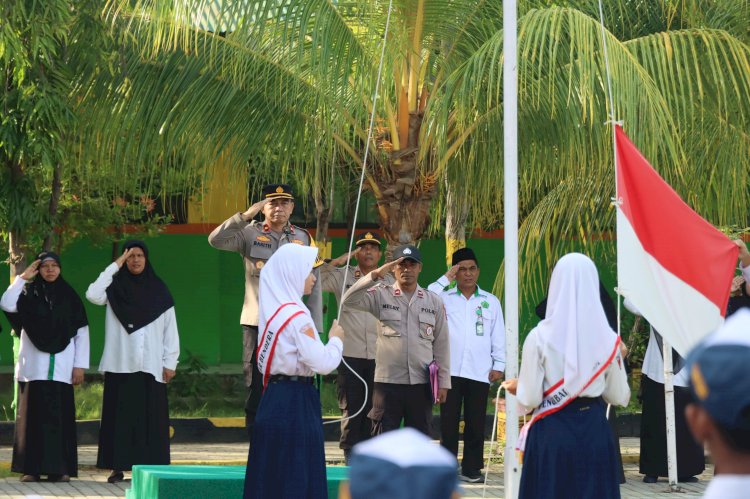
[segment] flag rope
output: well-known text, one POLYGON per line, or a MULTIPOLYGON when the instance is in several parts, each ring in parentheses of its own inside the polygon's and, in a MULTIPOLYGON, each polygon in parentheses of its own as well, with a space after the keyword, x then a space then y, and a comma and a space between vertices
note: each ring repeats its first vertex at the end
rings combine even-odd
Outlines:
MULTIPOLYGON (((376 82, 373 96, 368 133, 362 164, 360 179, 348 249, 348 253, 350 258, 354 243, 355 233, 360 203, 366 171, 366 167, 373 133, 376 110, 376 103, 378 98, 386 47, 387 43, 393 0, 390 0, 389 3, 384 31, 380 58, 376 82)), ((362 406, 353 414, 348 416, 322 422, 324 424, 330 424, 339 423, 356 417, 363 411, 366 406, 368 398, 369 390, 366 380, 357 373, 345 360, 342 355, 342 362, 350 371, 357 378, 361 381, 364 386, 365 391, 362 406)), ((341 293, 342 299, 345 293, 349 267, 348 260, 346 261, 341 293)), ((340 319, 343 307, 339 306, 337 320, 340 319)))

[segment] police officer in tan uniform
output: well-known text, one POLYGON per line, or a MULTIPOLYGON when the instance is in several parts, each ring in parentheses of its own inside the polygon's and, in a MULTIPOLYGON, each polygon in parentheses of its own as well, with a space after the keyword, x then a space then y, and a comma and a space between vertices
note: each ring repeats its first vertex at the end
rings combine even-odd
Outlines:
MULTIPOLYGON (((370 437, 371 425, 368 414, 372 406, 372 398, 375 368, 376 343, 380 324, 376 318, 368 312, 359 311, 349 307, 341 308, 340 323, 347 333, 344 339, 344 360, 357 374, 367 382, 367 398, 365 402, 365 388, 363 382, 352 373, 343 363, 338 368, 337 388, 339 405, 342 412, 340 448, 344 450, 345 461, 348 462, 352 446, 370 437), (357 416, 350 419, 345 419, 356 412, 363 409, 357 416)), ((381 257, 381 242, 377 233, 369 231, 357 235, 355 243, 356 249, 353 253, 347 253, 323 265, 320 269, 323 290, 334 293, 339 304, 341 303, 342 287, 346 277, 346 291, 363 276, 376 269, 381 257), (341 266, 346 264, 351 257, 357 258, 357 265, 341 266)), ((389 274, 384 277, 385 284, 393 284, 394 278, 389 274)))
MULTIPOLYGON (((243 330, 243 367, 248 395, 245 407, 247 432, 252 437, 252 427, 262 391, 262 379, 257 367, 254 353, 257 345, 258 333, 258 295, 261 269, 280 245, 294 243, 302 245, 315 246, 314 238, 305 230, 289 223, 294 206, 294 199, 291 187, 286 184, 269 184, 263 188, 261 201, 254 203, 245 213, 237 213, 213 230, 208 237, 209 244, 217 249, 236 252, 242 254, 245 271, 245 293, 240 322, 243 330), (261 211, 265 217, 263 223, 252 219, 261 211)), ((322 302, 321 287, 318 280, 307 302, 316 327, 322 331, 322 302)))
POLYGON ((369 416, 373 424, 372 431, 373 435, 398 428, 403 418, 405 425, 429 434, 432 407, 427 366, 435 359, 439 365, 439 403, 445 402, 450 383, 450 353, 447 321, 443 303, 437 295, 419 286, 417 279, 422 267, 420 251, 415 247, 408 244, 397 248, 394 253, 394 260, 371 272, 356 283, 343 297, 342 306, 366 311, 377 317, 381 325, 377 343, 375 378, 372 407, 369 416), (380 282, 392 270, 397 281, 393 285, 380 282))

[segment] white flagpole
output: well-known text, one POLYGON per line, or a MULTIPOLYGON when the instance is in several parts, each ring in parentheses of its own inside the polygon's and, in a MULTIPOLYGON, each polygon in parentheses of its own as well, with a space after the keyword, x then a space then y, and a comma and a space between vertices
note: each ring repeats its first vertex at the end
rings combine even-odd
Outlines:
POLYGON ((672 491, 679 491, 677 471, 676 452, 675 409, 674 398, 673 370, 672 347, 662 335, 663 350, 665 402, 667 449, 667 457, 669 486, 672 491))
MULTIPOLYGON (((517 135, 518 104, 517 85, 517 13, 516 0, 503 0, 503 102, 504 124, 504 240, 506 355, 505 379, 518 378, 518 188, 518 156, 517 135)), ((504 494, 506 498, 517 499, 520 481, 520 467, 515 449, 519 431, 517 403, 515 397, 506 392, 506 443, 504 455, 504 494)))

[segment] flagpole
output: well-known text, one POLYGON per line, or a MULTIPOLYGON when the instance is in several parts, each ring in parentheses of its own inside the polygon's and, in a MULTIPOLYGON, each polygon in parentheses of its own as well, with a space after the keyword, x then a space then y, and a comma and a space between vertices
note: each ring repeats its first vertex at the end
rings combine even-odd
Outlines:
POLYGON ((678 474, 676 458, 676 444, 674 391, 673 374, 673 367, 672 348, 666 338, 662 336, 663 351, 664 373, 665 408, 666 420, 667 454, 668 475, 669 486, 672 491, 681 491, 678 482, 678 474))
MULTIPOLYGON (((517 13, 516 0, 503 0, 503 102, 504 124, 504 247, 505 281, 506 368, 505 373, 506 379, 518 378, 518 182, 518 147, 517 143, 518 129, 517 58, 517 13)), ((506 443, 504 455, 504 494, 506 498, 517 499, 520 480, 520 467, 515 449, 519 431, 518 424, 518 409, 515 397, 506 392, 506 443)))

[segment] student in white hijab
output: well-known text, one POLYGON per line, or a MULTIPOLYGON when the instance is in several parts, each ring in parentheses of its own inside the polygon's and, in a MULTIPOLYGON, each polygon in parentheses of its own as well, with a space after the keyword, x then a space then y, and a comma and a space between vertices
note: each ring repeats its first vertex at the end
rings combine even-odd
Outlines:
POLYGON ((288 244, 280 247, 264 266, 260 277, 258 363, 259 370, 263 378, 264 390, 255 421, 245 480, 244 498, 303 498, 314 499, 327 497, 327 489, 320 398, 313 384, 314 373, 326 374, 334 370, 341 362, 343 347, 343 330, 335 321, 330 331, 328 344, 324 345, 320 339, 309 310, 302 300, 302 296, 311 293, 316 277, 311 273, 317 257, 317 249, 295 244, 288 244))
POLYGON ((580 497, 619 498, 619 472, 614 440, 606 419, 606 403, 624 406, 629 402, 630 394, 620 349, 620 339, 608 324, 600 299, 598 274, 594 264, 586 255, 571 253, 561 258, 555 267, 550 283, 546 316, 528 335, 524 343, 519 379, 504 382, 505 389, 516 394, 522 413, 534 412, 530 422, 522 429, 517 448, 524 452, 519 498, 563 498, 580 497))

